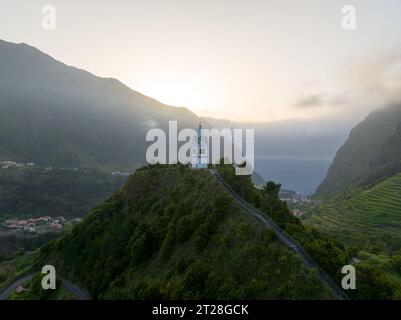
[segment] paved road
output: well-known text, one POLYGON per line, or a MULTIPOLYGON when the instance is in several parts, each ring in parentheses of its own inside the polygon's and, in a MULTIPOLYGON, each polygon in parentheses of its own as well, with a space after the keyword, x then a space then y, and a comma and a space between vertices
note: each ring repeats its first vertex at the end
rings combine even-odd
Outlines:
MULTIPOLYGON (((17 278, 14 282, 2 291, 0 293, 0 300, 5 300, 9 297, 12 292, 14 292, 17 287, 25 283, 31 279, 38 273, 30 273, 21 276, 17 278)), ((72 283, 64 278, 60 278, 62 282, 62 284, 67 290, 73 294, 76 300, 90 300, 90 296, 84 292, 72 283)))
POLYGON ((256 209, 249 204, 235 192, 232 188, 215 169, 209 169, 210 172, 234 199, 241 208, 247 213, 251 215, 268 228, 274 231, 281 242, 292 250, 298 255, 302 262, 310 268, 316 269, 319 278, 324 285, 330 290, 337 299, 348 299, 341 289, 337 287, 330 277, 325 273, 300 244, 277 225, 270 217, 266 216, 263 212, 256 209))
POLYGON ((0 293, 0 300, 6 300, 13 291, 19 286, 23 284, 32 278, 35 274, 36 273, 31 273, 27 274, 17 278, 13 283, 2 291, 0 293))
POLYGON ((86 293, 84 292, 75 285, 69 281, 63 278, 61 278, 63 286, 69 291, 73 294, 77 301, 78 300, 90 300, 90 296, 86 293))

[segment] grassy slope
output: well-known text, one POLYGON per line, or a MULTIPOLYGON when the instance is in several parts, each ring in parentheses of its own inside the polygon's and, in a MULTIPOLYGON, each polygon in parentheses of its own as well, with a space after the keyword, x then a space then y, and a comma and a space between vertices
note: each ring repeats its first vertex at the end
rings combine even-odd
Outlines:
POLYGON ((348 245, 354 256, 362 262, 384 273, 387 277, 397 288, 392 298, 401 299, 401 271, 400 267, 401 255, 401 226, 400 222, 401 212, 401 174, 397 174, 363 190, 352 189, 325 202, 316 209, 312 209, 305 219, 304 223, 334 235, 348 245))
POLYGON ((137 170, 122 190, 116 193, 102 205, 94 209, 89 216, 68 235, 44 247, 38 263, 52 263, 64 274, 87 289, 94 298, 120 298, 124 299, 143 298, 239 298, 284 298, 329 298, 330 294, 317 279, 314 272, 305 268, 294 254, 277 242, 273 234, 263 228, 235 205, 208 172, 191 170, 183 167, 165 169, 137 170))
POLYGON ((347 198, 343 199, 335 198, 330 201, 324 203, 315 210, 311 217, 306 219, 305 223, 312 225, 320 229, 333 234, 338 238, 351 245, 364 245, 368 244, 382 246, 382 249, 391 251, 400 250, 401 244, 401 173, 379 183, 367 189, 358 192, 347 198))

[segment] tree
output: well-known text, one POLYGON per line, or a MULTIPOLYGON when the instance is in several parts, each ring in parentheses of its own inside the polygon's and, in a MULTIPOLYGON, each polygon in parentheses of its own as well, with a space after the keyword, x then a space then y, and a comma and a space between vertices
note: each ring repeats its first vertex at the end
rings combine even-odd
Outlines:
POLYGON ((276 183, 272 181, 268 181, 270 182, 267 182, 263 189, 266 194, 268 198, 273 199, 278 199, 278 196, 281 188, 281 184, 276 184, 276 183))
POLYGON ((351 297, 362 300, 371 300, 392 299, 395 292, 396 288, 392 282, 384 273, 377 269, 373 266, 366 263, 360 263, 356 265, 357 276, 356 281, 357 289, 346 293, 351 297))

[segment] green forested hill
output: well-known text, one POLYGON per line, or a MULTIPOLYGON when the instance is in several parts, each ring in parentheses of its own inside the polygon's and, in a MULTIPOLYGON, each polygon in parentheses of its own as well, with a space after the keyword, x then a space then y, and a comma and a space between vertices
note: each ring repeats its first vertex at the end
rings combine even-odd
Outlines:
POLYGON ((55 265, 58 270, 87 289, 94 298, 120 298, 124 299, 145 298, 173 298, 180 299, 223 298, 242 299, 246 298, 295 299, 331 298, 330 294, 317 278, 315 273, 305 267, 294 253, 277 241, 274 234, 241 210, 207 171, 192 170, 183 166, 156 168, 151 167, 138 170, 131 176, 126 185, 103 204, 95 208, 84 221, 61 239, 50 243, 41 249, 41 256, 37 264, 48 263, 55 265))

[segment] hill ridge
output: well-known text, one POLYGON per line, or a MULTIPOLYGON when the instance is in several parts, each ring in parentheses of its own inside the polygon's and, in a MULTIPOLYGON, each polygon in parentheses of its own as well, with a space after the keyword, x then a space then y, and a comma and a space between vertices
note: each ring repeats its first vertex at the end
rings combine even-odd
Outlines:
POLYGON ((243 209, 246 212, 252 215, 261 222, 276 233, 280 241, 295 252, 305 265, 316 270, 320 279, 333 294, 337 299, 347 299, 347 297, 342 290, 338 288, 336 284, 332 280, 319 266, 301 245, 283 230, 273 221, 267 216, 258 210, 254 208, 238 195, 233 189, 215 169, 209 169, 209 171, 243 209))
POLYGON ((237 204, 215 178, 206 170, 193 170, 181 165, 158 169, 153 166, 138 168, 124 186, 105 202, 96 208, 78 225, 61 239, 42 247, 37 264, 51 264, 72 280, 86 288, 94 299, 132 298, 137 299, 205 299, 288 298, 333 299, 332 291, 320 281, 317 273, 302 262, 294 251, 281 243, 274 232, 263 225, 237 204))

